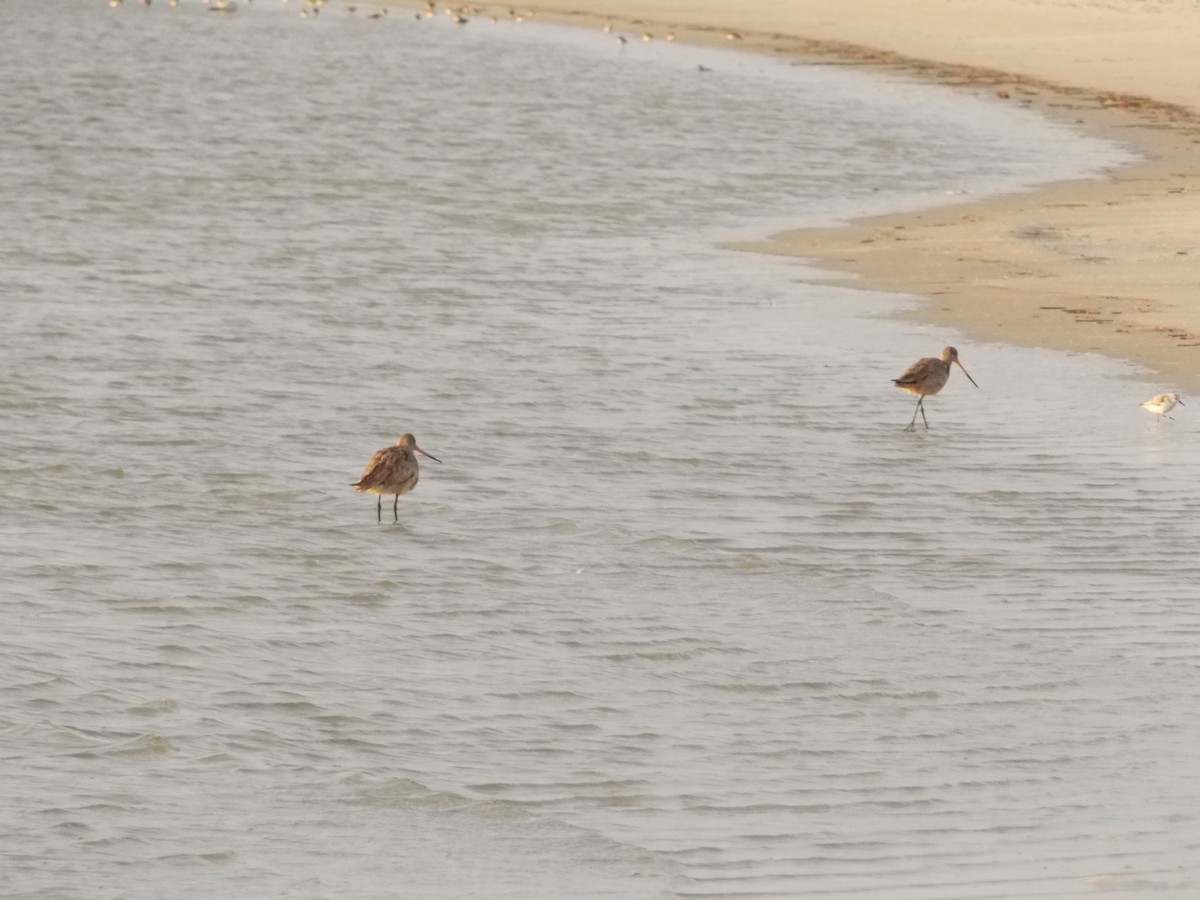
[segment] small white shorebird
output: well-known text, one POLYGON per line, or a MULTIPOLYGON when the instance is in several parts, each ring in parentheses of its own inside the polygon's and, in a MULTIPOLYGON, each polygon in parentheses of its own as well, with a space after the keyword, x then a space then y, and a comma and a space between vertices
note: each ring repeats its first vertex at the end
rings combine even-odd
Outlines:
MULTIPOLYGON (((1154 397, 1140 405, 1140 407, 1156 414, 1158 421, 1177 405, 1185 405, 1180 397, 1177 393, 1164 393, 1154 397)), ((1170 415, 1165 417, 1173 419, 1170 415)))
POLYGON ((398 522, 398 501, 400 496, 409 492, 416 486, 419 478, 419 468, 415 453, 419 453, 435 461, 442 462, 421 449, 410 432, 400 437, 395 445, 377 451, 370 460, 360 480, 352 485, 357 491, 377 494, 377 521, 381 521, 382 495, 395 495, 393 508, 394 520, 398 522))

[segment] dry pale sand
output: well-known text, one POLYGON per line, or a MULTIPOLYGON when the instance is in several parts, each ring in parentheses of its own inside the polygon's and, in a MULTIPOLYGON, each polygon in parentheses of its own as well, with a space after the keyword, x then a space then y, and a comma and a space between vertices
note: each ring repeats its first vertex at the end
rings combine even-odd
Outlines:
MULTIPOLYGON (((632 36, 675 34, 679 40, 740 48, 795 59, 905 73, 977 93, 991 103, 1021 103, 1133 147, 1146 160, 1101 178, 1054 184, 1029 193, 862 221, 847 227, 786 233, 746 249, 802 256, 856 276, 864 287, 917 294, 929 301, 915 317, 959 329, 969 337, 1108 354, 1136 360, 1158 371, 1164 385, 1200 388, 1200 66, 1195 62, 1200 28, 1199 0, 788 0, 541 0, 515 8, 530 18, 597 28, 606 23, 632 36)), ((508 16, 509 5, 481 8, 508 16)))

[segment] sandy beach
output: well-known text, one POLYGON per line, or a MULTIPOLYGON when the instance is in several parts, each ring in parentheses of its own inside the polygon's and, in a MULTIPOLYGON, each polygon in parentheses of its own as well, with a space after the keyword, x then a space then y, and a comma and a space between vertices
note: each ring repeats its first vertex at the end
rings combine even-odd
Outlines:
MULTIPOLYGON (((805 257, 868 288, 915 294, 928 300, 914 317, 960 330, 969 338, 1111 355, 1139 361, 1159 373, 1164 385, 1195 391, 1200 383, 1200 68, 1194 64, 1195 35, 1200 33, 1200 6, 1183 1, 993 0, 984 6, 969 0, 861 0, 849 5, 837 0, 744 0, 736 4, 704 0, 586 0, 586 10, 575 0, 542 0, 517 11, 545 21, 595 27, 610 23, 617 32, 727 46, 796 60, 873 69, 950 85, 996 103, 1019 103, 1128 146, 1143 160, 1100 178, 1049 185, 1030 193, 957 204, 923 212, 863 220, 846 227, 785 233, 741 249, 805 257)), ((509 6, 482 9, 508 16, 509 6)))

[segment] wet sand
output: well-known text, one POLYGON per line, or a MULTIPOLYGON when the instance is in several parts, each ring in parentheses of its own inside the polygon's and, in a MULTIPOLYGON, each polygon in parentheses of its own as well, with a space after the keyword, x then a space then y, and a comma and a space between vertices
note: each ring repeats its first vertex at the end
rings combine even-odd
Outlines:
MULTIPOLYGON (((1180 0, 1060 3, 995 0, 983 6, 964 0, 859 0, 851 15, 838 0, 795 0, 785 6, 768 0, 745 0, 735 6, 710 0, 586 0, 586 10, 571 0, 541 0, 516 11, 534 19, 598 28, 607 23, 636 39, 642 34, 731 47, 804 61, 873 69, 931 81, 976 93, 988 102, 1022 104, 1130 147, 1144 160, 1098 178, 1049 185, 1027 193, 860 221, 846 227, 789 232, 740 248, 809 258, 867 288, 915 294, 927 300, 912 317, 962 330, 967 338, 1106 354, 1138 361, 1160 373, 1163 385, 1195 391, 1200 384, 1200 68, 1194 65, 1194 35, 1200 33, 1200 8, 1180 0)), ((480 9, 507 17, 508 5, 480 9)))

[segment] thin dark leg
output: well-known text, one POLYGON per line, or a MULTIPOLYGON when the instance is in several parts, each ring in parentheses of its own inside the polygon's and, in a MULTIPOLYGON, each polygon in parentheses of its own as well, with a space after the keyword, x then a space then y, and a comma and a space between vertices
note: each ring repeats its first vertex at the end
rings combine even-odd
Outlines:
POLYGON ((381 512, 382 498, 380 494, 377 503, 377 522, 381 522, 381 512))
MULTIPOLYGON (((924 422, 926 430, 929 430, 928 422, 923 408, 923 397, 921 397, 919 401, 918 406, 921 412, 922 418, 924 422)), ((915 422, 915 415, 914 417, 914 424, 915 422)))
POLYGON ((903 430, 908 431, 915 431, 915 423, 917 412, 920 411, 923 399, 923 397, 919 399, 914 412, 912 420, 908 426, 903 430))
POLYGON ((394 502, 394 522, 398 522, 398 504, 399 494, 396 494, 394 502))

